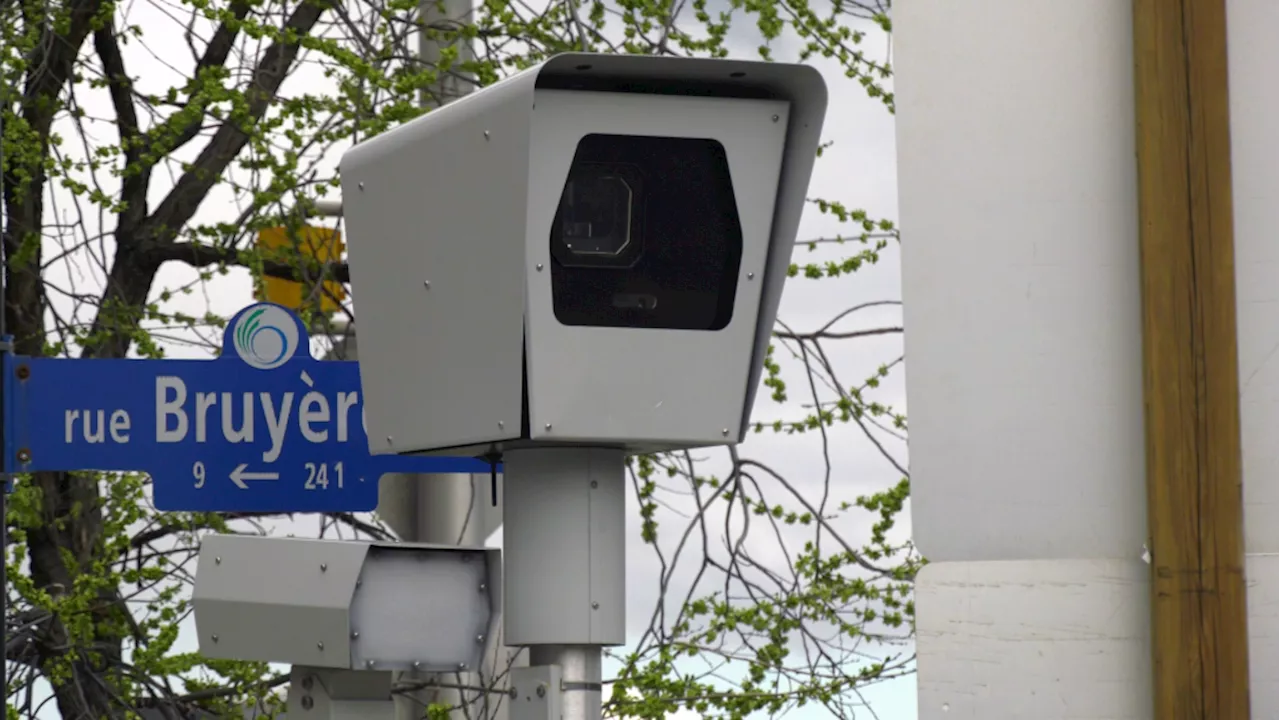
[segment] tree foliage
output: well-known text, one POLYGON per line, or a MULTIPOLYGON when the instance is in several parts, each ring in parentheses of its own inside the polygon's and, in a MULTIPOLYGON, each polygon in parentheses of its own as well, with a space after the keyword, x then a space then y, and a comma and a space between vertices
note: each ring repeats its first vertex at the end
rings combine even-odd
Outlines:
MULTIPOLYGON (((763 59, 829 59, 843 69, 850 83, 832 93, 858 92, 892 112, 887 54, 863 47, 868 31, 891 31, 887 3, 795 0, 554 0, 538 8, 520 0, 483 0, 466 21, 419 20, 417 2, 395 0, 0 0, 0 168, 3 174, 4 322, 19 355, 93 358, 161 357, 176 350, 216 352, 228 305, 217 297, 230 275, 288 274, 321 293, 321 280, 347 278, 342 263, 316 264, 295 252, 267 256, 252 243, 259 228, 301 225, 299 212, 336 193, 335 159, 341 148, 418 116, 422 92, 439 104, 458 85, 485 85, 564 50, 728 57, 739 34, 754 38, 763 59), (437 63, 421 62, 413 45, 420 28, 447 45, 437 63), (476 49, 472 59, 457 51, 460 38, 476 49)), ((630 469, 643 523, 639 542, 651 545, 661 564, 663 596, 640 643, 618 658, 622 668, 608 703, 613 713, 654 719, 683 706, 710 716, 738 717, 820 703, 837 716, 851 715, 860 686, 911 671, 910 653, 900 649, 912 625, 910 583, 920 558, 890 531, 908 495, 907 474, 881 440, 902 441, 906 419, 873 395, 902 359, 891 360, 857 383, 838 375, 830 345, 901 329, 837 330, 866 305, 833 308, 831 321, 816 331, 797 331, 780 321, 764 380, 776 403, 803 396, 800 416, 759 408, 757 433, 821 435, 823 445, 865 437, 881 449, 900 481, 870 496, 835 502, 830 460, 817 498, 766 464, 732 453, 718 473, 689 453, 635 458, 630 469), (872 530, 863 543, 846 540, 837 526, 851 514, 870 514, 872 530), (787 386, 787 367, 797 369, 805 385, 798 393, 787 386), (758 548, 760 537, 776 539, 772 560, 758 548), (677 523, 659 510, 679 506, 677 523)), ((179 643, 179 625, 188 615, 194 551, 203 532, 265 532, 269 517, 157 512, 148 504, 146 475, 40 473, 19 477, 6 518, 9 610, 6 615, 9 716, 46 716, 49 702, 63 718, 124 717, 145 708, 233 715, 283 682, 263 664, 206 660, 179 643)), ((814 209, 846 224, 846 236, 811 240, 810 249, 838 247, 835 259, 792 266, 793 283, 842 277, 876 263, 897 236, 893 225, 833 199, 812 199, 814 209)), ((387 536, 376 520, 337 513, 315 518, 321 536, 387 536)))

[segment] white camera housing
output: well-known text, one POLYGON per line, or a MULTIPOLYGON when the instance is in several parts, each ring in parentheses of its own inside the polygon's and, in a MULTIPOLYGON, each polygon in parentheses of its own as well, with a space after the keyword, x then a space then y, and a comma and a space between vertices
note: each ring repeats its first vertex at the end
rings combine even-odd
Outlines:
POLYGON ((336 669, 452 671, 480 668, 486 649, 492 646, 501 614, 502 551, 496 549, 400 543, 323 540, 209 534, 202 537, 192 602, 201 654, 209 658, 275 662, 336 669))
POLYGON ((648 452, 734 443, 744 437, 791 256, 826 112, 826 85, 813 67, 773 63, 622 55, 563 54, 351 148, 340 161, 353 294, 360 313, 361 373, 371 452, 473 454, 544 445, 599 445, 648 452))

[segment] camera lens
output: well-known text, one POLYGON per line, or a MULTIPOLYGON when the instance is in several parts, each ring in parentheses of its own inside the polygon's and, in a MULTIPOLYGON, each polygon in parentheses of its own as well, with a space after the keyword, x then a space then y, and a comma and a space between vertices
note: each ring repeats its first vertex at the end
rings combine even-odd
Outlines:
POLYGON ((562 240, 570 254, 582 256, 618 256, 631 242, 632 191, 624 178, 599 166, 586 167, 579 178, 570 178, 566 185, 561 202, 562 211, 561 222, 562 240))
POLYGON ((642 196, 640 175, 636 167, 620 163, 580 162, 573 165, 565 185, 557 211, 553 235, 553 253, 561 264, 570 267, 629 267, 635 263, 641 251, 637 217, 642 196))
POLYGON ((579 141, 550 231, 552 306, 558 320, 565 325, 714 331, 726 327, 732 316, 744 240, 726 153, 719 140, 702 138, 590 134, 579 141))

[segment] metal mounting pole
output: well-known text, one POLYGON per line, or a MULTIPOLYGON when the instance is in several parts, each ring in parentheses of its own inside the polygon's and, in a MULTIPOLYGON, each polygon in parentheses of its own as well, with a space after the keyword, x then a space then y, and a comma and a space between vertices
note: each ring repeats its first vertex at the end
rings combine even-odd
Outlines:
POLYGON ((509 451, 504 456, 506 506, 521 509, 505 518, 504 543, 505 634, 508 645, 529 647, 529 668, 512 669, 511 720, 600 720, 602 712, 602 649, 625 644, 625 459, 622 450, 593 448, 539 448, 509 451))
MULTIPOLYGON (((419 32, 419 56, 425 66, 434 68, 439 66, 443 55, 442 51, 451 44, 442 42, 439 35, 440 29, 452 25, 461 26, 470 21, 473 10, 471 0, 421 0, 419 7, 420 18, 424 28, 419 32)), ((420 100, 423 106, 430 108, 445 104, 470 92, 473 84, 458 69, 454 68, 438 77, 434 85, 423 90, 420 100)), ((459 36, 456 41, 459 47, 456 63, 470 63, 474 58, 473 49, 468 41, 459 36)))
POLYGON ((314 204, 314 209, 311 214, 318 217, 341 217, 342 211, 342 202, 339 198, 338 200, 317 200, 314 204))
MULTIPOLYGON (((5 657, 0 658, 0 688, 7 690, 8 675, 7 646, 8 637, 7 606, 7 498, 10 488, 11 476, 9 472, 9 446, 5 441, 7 429, 4 424, 4 389, 0 383, 0 484, 0 569, 0 641, 6 650, 5 657)), ((7 250, 4 245, 7 210, 4 201, 3 139, 4 133, 3 117, 0 113, 0 339, 7 339, 7 291, 5 280, 7 269, 7 250)), ((7 698, 5 708, 7 716, 7 698)))
MULTIPOLYGON (((551 645, 540 645, 529 647, 529 666, 535 672, 540 668, 550 666, 558 667, 560 717, 566 720, 595 720, 602 717, 602 650, 600 646, 592 645, 559 646, 551 645)), ((515 672, 516 679, 528 671, 515 672)))

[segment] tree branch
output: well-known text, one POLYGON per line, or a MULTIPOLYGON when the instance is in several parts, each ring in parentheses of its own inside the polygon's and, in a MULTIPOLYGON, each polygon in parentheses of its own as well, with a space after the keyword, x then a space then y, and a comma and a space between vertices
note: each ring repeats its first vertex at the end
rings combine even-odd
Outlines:
POLYGON ((126 355, 140 320, 140 310, 146 302, 162 259, 155 252, 171 242, 191 219, 213 186, 249 141, 251 129, 263 118, 299 51, 298 39, 309 34, 328 5, 320 0, 302 0, 285 24, 281 35, 293 40, 273 42, 260 58, 245 92, 247 111, 243 116, 223 122, 195 162, 180 178, 153 214, 133 229, 117 228, 115 260, 106 279, 106 286, 83 352, 83 357, 118 358, 126 355))
POLYGON ((146 197, 149 184, 150 172, 141 171, 141 140, 131 81, 127 74, 114 28, 108 25, 94 32, 94 45, 103 66, 116 118, 116 125, 125 161, 125 169, 134 171, 122 173, 121 201, 126 205, 117 222, 118 235, 131 235, 141 221, 145 218, 147 208, 146 197))
MULTIPOLYGON (((186 104, 166 121, 148 132, 142 143, 148 154, 154 156, 146 166, 138 169, 149 178, 152 167, 159 157, 182 147, 197 136, 203 124, 204 116, 203 107, 195 105, 198 97, 198 89, 186 104)), ((221 24, 207 45, 192 74, 193 86, 198 86, 198 82, 206 71, 225 64, 239 34, 239 27, 250 10, 249 3, 237 0, 229 6, 235 23, 233 28, 230 20, 221 24)))
POLYGON ((65 9, 69 18, 66 34, 58 34, 59 23, 41 22, 33 17, 25 19, 30 25, 43 25, 40 40, 32 50, 29 58, 27 80, 24 91, 25 118, 33 122, 33 128, 43 138, 48 138, 48 131, 57 108, 56 104, 35 102, 40 99, 52 100, 58 96, 70 75, 80 49, 91 30, 92 20, 101 5, 101 0, 72 0, 65 9))
MULTIPOLYGON (((298 53, 300 45, 297 40, 291 42, 277 40, 265 51, 254 72, 246 93, 247 114, 242 123, 230 118, 221 125, 193 165, 180 177, 175 186, 144 224, 143 240, 151 251, 171 240, 192 217, 207 194, 232 161, 250 140, 250 128, 263 118, 298 53)), ((328 6, 317 0, 303 0, 295 9, 283 29, 282 36, 298 38, 308 35, 328 6)))
POLYGON ((332 517, 336 520, 345 524, 355 530, 366 534, 379 540, 391 540, 395 537, 387 532, 369 523, 362 521, 355 517, 354 513, 331 513, 332 517))
MULTIPOLYGON (((129 550, 138 550, 165 537, 176 533, 210 529, 207 525, 166 523, 140 531, 130 539, 129 550)), ((244 513, 224 513, 219 516, 227 522, 250 519, 282 516, 289 513, 273 512, 248 512, 244 513)))
POLYGON ((800 333, 785 331, 775 331, 774 336, 779 338, 797 340, 834 339, 850 339, 860 337, 900 333, 904 331, 902 327, 882 327, 864 330, 839 332, 826 330, 821 330, 809 333, 800 333))
POLYGON ((37 159, 24 162, 9 159, 10 168, 3 181, 5 221, 2 241, 7 259, 4 305, 8 331, 14 335, 18 353, 36 356, 43 354, 44 338, 43 326, 44 314, 39 274, 40 260, 38 242, 29 263, 14 263, 12 258, 23 255, 23 246, 39 236, 44 216, 44 193, 47 176, 44 163, 49 156, 49 140, 54 119, 60 107, 57 101, 72 73, 76 59, 103 0, 70 0, 57 11, 66 14, 67 24, 46 21, 39 4, 23 3, 22 28, 41 27, 40 38, 28 56, 26 78, 20 104, 25 122, 40 145, 37 159))
MULTIPOLYGON (((170 701, 177 704, 184 704, 210 700, 234 695, 244 690, 245 688, 229 687, 205 689, 174 698, 170 701)), ((286 673, 269 678, 260 684, 255 684, 254 688, 264 691, 287 683, 291 676, 286 673)))
MULTIPOLYGON (((158 262, 179 261, 198 268, 225 263, 231 265, 246 266, 238 250, 199 243, 181 242, 168 244, 152 250, 152 255, 158 262)), ((342 283, 350 283, 350 275, 347 263, 341 262, 322 263, 314 260, 307 262, 300 256, 297 262, 281 262, 263 259, 263 275, 290 280, 297 280, 296 274, 299 269, 303 270, 305 278, 325 279, 342 283)))

